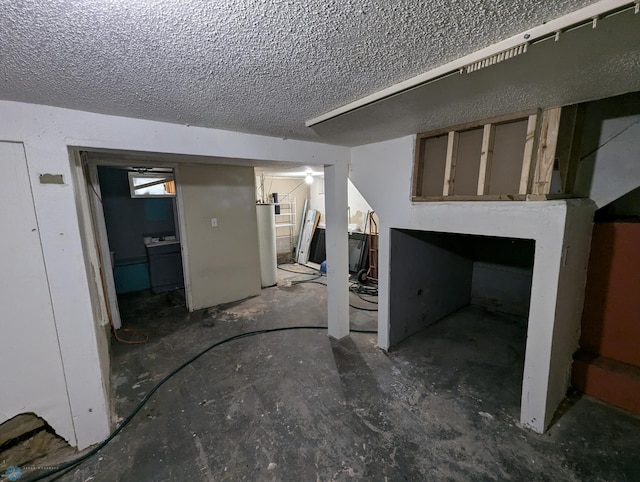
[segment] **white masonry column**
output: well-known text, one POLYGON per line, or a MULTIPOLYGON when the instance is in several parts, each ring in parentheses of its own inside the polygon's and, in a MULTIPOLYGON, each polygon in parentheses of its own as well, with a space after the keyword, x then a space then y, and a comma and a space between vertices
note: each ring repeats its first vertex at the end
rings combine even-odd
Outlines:
POLYGON ((347 194, 348 164, 339 164, 325 167, 326 246, 328 289, 328 335, 334 338, 340 339, 349 335, 349 325, 348 244, 348 220, 347 211, 348 207, 347 194))

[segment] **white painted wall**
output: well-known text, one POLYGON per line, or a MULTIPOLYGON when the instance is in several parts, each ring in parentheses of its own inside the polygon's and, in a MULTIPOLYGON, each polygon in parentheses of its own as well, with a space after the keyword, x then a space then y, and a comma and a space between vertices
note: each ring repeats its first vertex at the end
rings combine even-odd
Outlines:
POLYGON ((536 243, 521 410, 521 421, 541 433, 546 428, 558 403, 557 394, 566 392, 567 386, 565 375, 570 368, 571 350, 567 349, 560 356, 552 357, 552 346, 557 343, 566 348, 577 343, 581 308, 576 299, 571 299, 573 310, 558 308, 566 302, 558 299, 557 289, 561 275, 563 284, 583 286, 586 270, 583 263, 588 252, 588 232, 591 226, 592 204, 588 201, 506 202, 458 202, 410 203, 410 192, 415 138, 410 136, 380 143, 353 148, 351 158, 351 179, 379 215, 381 223, 379 261, 379 328, 378 343, 383 348, 389 348, 390 321, 389 316, 389 236, 390 228, 395 228, 533 239, 536 243), (587 242, 573 240, 573 247, 563 260, 563 247, 565 243, 565 227, 568 217, 575 231, 586 236, 587 242), (558 324, 569 328, 556 330, 558 324))
POLYGON ((335 339, 340 339, 349 335, 349 291, 348 287, 349 271, 348 246, 347 225, 347 194, 348 168, 346 164, 325 167, 327 222, 325 240, 326 244, 328 290, 328 301, 327 305, 328 317, 328 334, 335 339))
MULTIPOLYGON (((559 302, 556 286, 580 286, 582 282, 585 239, 573 239, 564 224, 572 225, 575 233, 586 232, 591 207, 574 202, 552 201, 541 203, 438 203, 410 204, 410 187, 414 141, 411 136, 349 150, 342 147, 89 113, 0 100, 0 140, 23 143, 46 273, 40 275, 48 284, 68 399, 63 409, 53 403, 47 420, 62 437, 81 448, 103 439, 109 431, 104 361, 106 338, 104 307, 93 295, 99 266, 86 227, 80 224, 78 214, 82 209, 82 186, 73 182, 78 171, 69 160, 69 146, 229 158, 238 160, 279 161, 343 167, 352 159, 351 178, 361 193, 378 213, 381 221, 379 266, 389 266, 389 231, 390 227, 528 238, 537 240, 529 331, 523 388, 522 421, 541 431, 551 416, 550 410, 565 387, 568 347, 573 346, 578 322, 579 301, 573 295, 559 302), (61 174, 65 182, 60 185, 39 185, 38 176, 43 173, 61 174), (574 244, 566 259, 562 259, 569 242, 574 244), (553 335, 562 339, 551 349, 553 335), (61 415, 67 409, 71 416, 61 415)), ((590 193, 600 206, 608 200, 606 184, 615 183, 616 197, 637 185, 637 166, 624 160, 620 172, 613 156, 605 163, 596 163, 590 193)), ((385 349, 389 347, 389 273, 382 268, 380 276, 379 345, 385 349)), ((342 337, 345 319, 341 272, 332 277, 341 285, 329 290, 330 308, 335 336, 342 337)), ((333 173, 332 191, 341 197, 333 202, 332 208, 337 215, 343 209, 341 176, 346 174, 346 168, 333 173)), ((339 215, 334 231, 336 259, 346 259, 347 246, 337 238, 344 220, 339 215)), ((14 326, 9 324, 2 338, 21 335, 14 326)), ((636 123, 626 131, 632 140, 639 138, 636 123)), ((12 270, 21 262, 22 254, 8 261, 12 270)), ((618 127, 612 123, 603 128, 603 138, 618 127)), ((0 314, 4 321, 6 312, 3 305, 0 314)), ((618 145, 612 140, 608 148, 618 145)), ((617 141, 630 138, 620 136, 617 141)))
POLYGON ((324 176, 315 178, 309 189, 309 204, 308 208, 317 210, 321 214, 320 221, 322 223, 326 223, 325 212, 325 181, 324 176))
MULTIPOLYGON (((100 301, 91 296, 99 269, 91 240, 82 243, 86 230, 79 223, 78 214, 81 208, 79 199, 81 188, 74 180, 78 169, 70 163, 69 146, 231 158, 245 160, 284 161, 316 165, 347 164, 349 159, 349 149, 317 143, 290 140, 96 114, 23 103, 0 101, 0 141, 23 142, 35 207, 46 274, 38 277, 48 282, 51 304, 56 322, 58 343, 64 370, 68 400, 61 408, 59 402, 51 403, 47 421, 58 433, 73 445, 83 448, 103 439, 109 432, 109 414, 99 347, 105 346, 104 316, 98 319, 100 301), (65 182, 60 185, 39 185, 38 178, 41 173, 61 174, 65 182), (61 415, 66 410, 70 416, 61 415)), ((8 316, 2 305, 0 315, 3 322, 3 339, 21 336, 16 324, 4 323, 8 316)), ((21 250, 9 262, 12 271, 19 269, 24 257, 21 250)), ((54 334, 37 331, 32 336, 53 338, 54 334)), ((24 376, 26 372, 13 377, 24 376)))
MULTIPOLYGON (((367 212, 372 210, 372 208, 350 179, 348 179, 347 192, 349 213, 348 224, 356 224, 361 232, 364 232, 367 212)), ((310 209, 315 209, 321 212, 321 222, 326 222, 325 215, 325 193, 324 178, 316 178, 314 182, 310 187, 310 209)))
POLYGON ((2 389, 0 400, 0 423, 21 413, 34 412, 45 419, 57 421, 62 424, 72 424, 71 414, 66 388, 63 363, 57 341, 56 326, 45 270, 39 227, 34 205, 23 145, 19 143, 0 142, 0 178, 4 180, 0 195, 0 223, 4 228, 0 241, 0 300, 2 327, 0 339, 0 351, 2 358, 0 365, 0 385, 2 389))
MULTIPOLYGON (((547 408, 545 412, 545 428, 549 423, 553 413, 565 396, 571 379, 572 356, 578 350, 587 273, 593 226, 593 210, 582 206, 578 203, 567 203, 567 214, 562 246, 562 252, 559 276, 555 315, 556 321, 553 326, 553 345, 551 349, 551 367, 547 400, 547 408)), ((523 398, 525 393, 523 388, 523 398)))
POLYGON ((349 221, 350 224, 357 224, 361 232, 365 232, 365 228, 367 213, 372 210, 372 208, 350 179, 348 181, 348 191, 349 221))
POLYGON ((255 180, 253 167, 236 166, 184 164, 179 166, 181 195, 186 229, 182 236, 188 250, 189 273, 193 307, 195 310, 260 294, 261 286, 260 264, 255 203, 255 180), (217 219, 217 227, 212 227, 211 218, 217 219))
MULTIPOLYGON (((308 197, 308 185, 304 182, 304 178, 296 178, 290 179, 280 178, 276 178, 265 176, 264 184, 266 193, 277 193, 281 195, 290 194, 290 198, 296 200, 296 211, 294 231, 294 242, 297 238, 305 201, 308 197)), ((276 223, 287 223, 291 217, 283 214, 288 213, 288 208, 281 208, 282 216, 276 216, 276 223)), ((276 233, 278 237, 288 236, 288 228, 278 228, 276 233)))
POLYGON ((276 285, 277 281, 277 255, 275 225, 275 205, 271 204, 256 204, 258 242, 260 266, 261 282, 261 287, 270 287, 276 285))
POLYGON ((631 93, 586 104, 584 114, 584 126, 581 147, 581 157, 576 182, 576 191, 580 196, 592 198, 599 209, 640 186, 640 93, 631 93))

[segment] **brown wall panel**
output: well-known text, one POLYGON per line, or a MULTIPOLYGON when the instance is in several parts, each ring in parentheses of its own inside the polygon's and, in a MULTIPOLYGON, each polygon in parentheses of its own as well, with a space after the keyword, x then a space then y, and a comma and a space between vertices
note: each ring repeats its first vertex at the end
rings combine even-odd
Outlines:
POLYGON ((479 169, 482 146, 483 129, 479 128, 459 133, 459 135, 454 190, 454 195, 477 195, 477 189, 479 169))
POLYGON ((423 163, 422 186, 421 196, 442 196, 443 192, 443 188, 447 147, 447 134, 442 136, 425 139, 424 144, 424 151, 421 159, 423 163))
POLYGON ((488 194, 517 194, 519 190, 520 179, 527 129, 527 118, 519 121, 496 125, 492 165, 488 194))
POLYGON ((580 344, 583 349, 595 354, 640 367, 640 223, 602 223, 594 225, 592 244, 589 265, 580 344))

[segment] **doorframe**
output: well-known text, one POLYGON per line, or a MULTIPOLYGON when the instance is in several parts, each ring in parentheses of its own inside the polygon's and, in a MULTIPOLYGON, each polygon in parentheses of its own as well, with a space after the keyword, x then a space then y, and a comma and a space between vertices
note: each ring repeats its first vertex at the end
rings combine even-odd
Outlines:
POLYGON ((86 199, 83 195, 80 200, 82 215, 86 217, 88 213, 91 219, 85 219, 87 225, 92 227, 94 239, 92 254, 99 262, 101 273, 96 276, 101 284, 100 299, 94 301, 107 308, 108 320, 117 331, 122 325, 115 286, 115 281, 111 259, 100 186, 98 176, 98 166, 119 167, 134 165, 146 167, 160 167, 173 169, 176 188, 175 204, 182 259, 186 306, 189 312, 193 312, 193 303, 189 272, 189 261, 182 189, 180 178, 179 162, 153 161, 148 160, 149 153, 135 153, 113 150, 108 153, 122 153, 126 160, 101 159, 99 155, 100 151, 76 146, 72 148, 74 157, 79 166, 78 179, 79 185, 86 189, 86 199), (84 159, 80 153, 84 151, 95 153, 95 158, 84 159), (136 154, 146 157, 138 160, 134 158, 136 154))
POLYGON ((187 234, 186 217, 184 211, 184 204, 180 166, 178 163, 172 164, 174 172, 174 178, 176 189, 175 205, 176 207, 175 211, 177 218, 180 239, 180 243, 182 258, 184 285, 185 295, 187 308, 189 312, 194 312, 193 296, 190 279, 189 260, 188 247, 186 242, 187 234))
POLYGON ((114 329, 116 330, 120 329, 122 325, 115 285, 115 281, 108 240, 106 223, 102 201, 102 195, 98 175, 98 164, 93 162, 83 160, 83 169, 86 169, 86 177, 90 206, 93 216, 94 233, 96 237, 96 247, 100 261, 103 286, 105 292, 109 319, 114 329))

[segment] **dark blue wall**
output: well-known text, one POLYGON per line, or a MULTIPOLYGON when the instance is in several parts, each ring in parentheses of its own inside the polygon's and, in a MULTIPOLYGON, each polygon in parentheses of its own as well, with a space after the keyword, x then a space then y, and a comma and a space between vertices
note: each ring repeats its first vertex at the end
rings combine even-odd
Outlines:
POLYGON ((146 236, 158 236, 175 235, 174 208, 174 198, 131 198, 130 194, 127 170, 109 167, 99 166, 98 171, 104 211, 110 250, 115 252, 115 259, 116 263, 137 258, 147 258, 143 239, 146 236))

